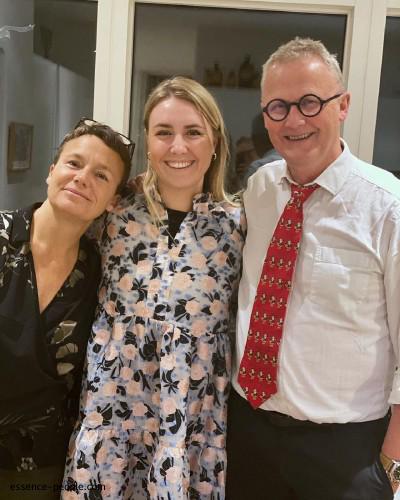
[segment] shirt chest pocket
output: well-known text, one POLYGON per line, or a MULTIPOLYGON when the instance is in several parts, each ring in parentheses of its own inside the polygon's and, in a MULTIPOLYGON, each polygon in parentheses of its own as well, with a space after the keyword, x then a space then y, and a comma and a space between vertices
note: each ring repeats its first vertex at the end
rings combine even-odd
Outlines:
POLYGON ((317 305, 323 315, 332 316, 338 321, 354 321, 354 316, 360 309, 360 305, 364 304, 368 296, 369 281, 378 275, 379 269, 373 257, 362 252, 318 246, 314 258, 311 281, 311 301, 317 305))

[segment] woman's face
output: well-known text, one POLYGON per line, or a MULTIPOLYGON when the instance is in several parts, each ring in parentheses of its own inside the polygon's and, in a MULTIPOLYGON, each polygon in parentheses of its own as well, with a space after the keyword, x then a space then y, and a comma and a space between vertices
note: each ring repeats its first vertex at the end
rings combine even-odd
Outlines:
POLYGON ((116 192, 124 171, 124 165, 119 155, 99 138, 93 135, 87 134, 68 141, 63 147, 57 163, 52 165, 47 179, 48 189, 48 199, 54 209, 85 222, 90 222, 103 213, 104 210, 112 210, 118 199, 116 192))
POLYGON ((215 147, 211 128, 204 118, 190 102, 174 97, 168 97, 156 105, 149 116, 148 135, 148 150, 150 154, 150 163, 157 175, 158 187, 160 193, 165 202, 165 196, 173 192, 180 196, 185 195, 191 200, 195 194, 202 192, 205 174, 210 166, 215 147))

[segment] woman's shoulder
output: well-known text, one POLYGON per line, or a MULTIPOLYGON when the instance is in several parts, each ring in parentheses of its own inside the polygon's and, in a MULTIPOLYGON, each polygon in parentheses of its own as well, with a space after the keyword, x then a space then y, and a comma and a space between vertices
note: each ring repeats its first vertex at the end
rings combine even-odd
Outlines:
POLYGON ((221 201, 214 202, 214 206, 211 211, 215 214, 219 212, 224 213, 227 219, 235 221, 238 223, 242 223, 242 219, 244 219, 244 209, 243 205, 242 198, 239 194, 233 195, 231 197, 221 201))
POLYGON ((218 223, 223 229, 226 234, 235 234, 238 240, 244 242, 246 231, 246 223, 245 214, 242 202, 239 198, 233 198, 215 202, 211 205, 210 214, 212 219, 217 220, 218 223))
POLYGON ((11 230, 12 226, 13 217, 15 212, 11 211, 0 211, 0 238, 4 239, 9 240, 11 230))
POLYGON ((140 193, 135 193, 131 191, 125 190, 121 195, 117 204, 114 209, 110 212, 110 216, 122 216, 126 215, 131 212, 140 211, 147 211, 147 206, 144 195, 140 193))
POLYGON ((237 195, 230 195, 221 200, 216 200, 211 193, 203 193, 195 196, 193 200, 193 211, 200 213, 212 213, 216 214, 220 213, 224 213, 227 215, 240 213, 242 209, 243 205, 241 197, 237 195))
POLYGON ((235 216, 239 215, 243 213, 243 199, 240 193, 236 193, 221 201, 215 203, 215 205, 223 210, 228 214, 235 216))
MULTIPOLYGON (((111 210, 105 213, 101 219, 100 229, 102 230, 97 235, 98 237, 100 233, 109 232, 115 233, 114 228, 119 228, 124 227, 128 224, 137 223, 143 225, 147 224, 151 222, 149 213, 146 202, 143 195, 139 194, 129 193, 121 196, 116 206, 111 210)), ((97 228, 99 228, 99 224, 97 224, 97 228)))
MULTIPOLYGON (((2 268, 9 252, 9 248, 12 228, 13 218, 13 212, 9 211, 0 211, 0 269, 2 268)), ((0 283, 1 281, 1 274, 0 276, 0 283)))
POLYGON ((146 223, 148 218, 146 204, 142 195, 131 193, 127 193, 120 196, 119 201, 112 210, 105 212, 95 220, 92 223, 86 233, 87 239, 94 241, 97 246, 104 242, 104 238, 108 235, 110 238, 117 236, 118 228, 123 227, 134 221, 141 223, 146 223))
POLYGON ((26 207, 13 210, 4 210, 0 211, 0 240, 7 242, 12 241, 16 239, 21 242, 29 241, 30 237, 30 228, 34 210, 39 207, 42 203, 36 203, 26 207))

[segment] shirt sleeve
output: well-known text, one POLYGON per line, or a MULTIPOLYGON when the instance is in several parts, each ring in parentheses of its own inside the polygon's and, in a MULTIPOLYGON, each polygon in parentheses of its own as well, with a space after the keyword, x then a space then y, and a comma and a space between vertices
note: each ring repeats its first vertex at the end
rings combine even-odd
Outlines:
POLYGON ((385 276, 384 281, 386 297, 388 326, 395 355, 396 367, 392 388, 389 398, 389 404, 400 404, 400 370, 399 366, 400 356, 400 213, 395 220, 390 243, 388 256, 385 268, 385 276))
POLYGON ((0 245, 5 246, 7 246, 10 238, 10 234, 12 225, 12 214, 10 213, 0 212, 0 245))
POLYGON ((0 288, 3 284, 5 270, 4 269, 5 263, 7 262, 7 258, 9 251, 9 243, 10 235, 12 224, 12 215, 8 213, 0 212, 0 288))

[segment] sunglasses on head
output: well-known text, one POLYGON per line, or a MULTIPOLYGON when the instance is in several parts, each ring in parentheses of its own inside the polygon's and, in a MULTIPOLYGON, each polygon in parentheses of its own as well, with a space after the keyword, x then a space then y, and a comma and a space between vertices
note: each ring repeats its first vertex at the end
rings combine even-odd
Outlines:
MULTIPOLYGON (((110 129, 118 135, 123 143, 128 149, 130 159, 132 159, 135 148, 135 143, 128 137, 112 129, 110 129)), ((92 127, 99 126, 105 126, 104 124, 95 120, 89 118, 83 117, 77 123, 74 128, 74 130, 82 126, 92 127)))

